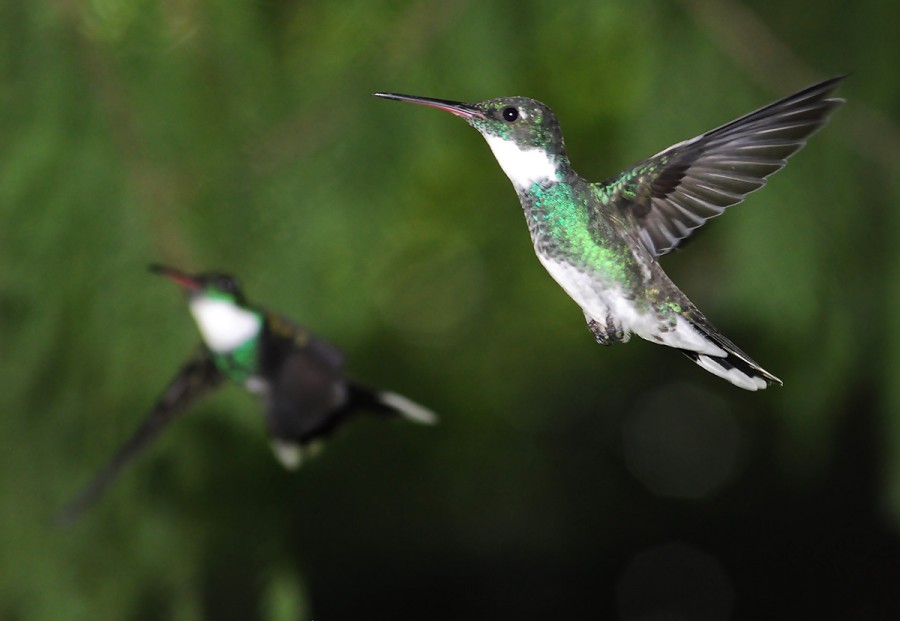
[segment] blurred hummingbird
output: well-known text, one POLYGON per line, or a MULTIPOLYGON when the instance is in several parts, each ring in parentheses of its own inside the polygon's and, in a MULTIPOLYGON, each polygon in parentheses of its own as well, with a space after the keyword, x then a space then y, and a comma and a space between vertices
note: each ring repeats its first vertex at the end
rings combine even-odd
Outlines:
POLYGON ((396 393, 371 388, 346 377, 342 371, 343 355, 337 348, 283 316, 249 304, 244 297, 235 278, 224 273, 187 274, 169 267, 153 265, 151 271, 169 278, 183 289, 192 315, 202 336, 202 345, 169 384, 154 407, 132 435, 94 479, 59 515, 62 522, 71 522, 98 500, 124 467, 178 415, 229 380, 242 386, 261 400, 266 424, 275 455, 287 469, 297 468, 310 444, 328 435, 355 413, 362 410, 385 416, 399 416, 418 423, 433 424, 437 418, 431 411, 396 393))
POLYGON ((677 349, 706 370, 742 388, 755 391, 780 382, 719 332, 665 273, 656 259, 672 250, 702 224, 764 185, 826 120, 842 100, 828 97, 844 77, 828 79, 694 138, 680 142, 602 182, 591 183, 571 169, 558 120, 547 105, 529 98, 511 97, 468 103, 390 93, 374 93, 378 97, 430 106, 460 116, 481 133, 516 190, 523 209, 538 259, 562 288, 579 305, 597 342, 603 345, 628 341, 631 334, 677 349))

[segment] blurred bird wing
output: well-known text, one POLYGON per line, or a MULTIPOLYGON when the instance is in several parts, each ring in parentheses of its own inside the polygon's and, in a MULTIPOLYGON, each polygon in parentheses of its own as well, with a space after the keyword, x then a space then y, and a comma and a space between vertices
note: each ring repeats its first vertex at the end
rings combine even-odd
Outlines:
POLYGON ((131 436, 86 488, 59 513, 58 520, 63 523, 72 523, 84 512, 98 501, 128 463, 153 441, 166 426, 187 409, 220 385, 224 378, 215 366, 205 348, 204 348, 184 365, 167 387, 155 405, 131 436))
MULTIPOLYGON (((348 399, 346 383, 341 370, 343 355, 335 347, 311 334, 292 344, 273 367, 276 371, 264 399, 267 425, 270 435, 281 444, 305 444, 319 435, 325 435, 334 428, 343 417, 343 408, 348 399)), ((283 449, 275 452, 282 455, 283 449)), ((286 464, 292 460, 281 460, 286 464)))
POLYGON ((830 114, 844 100, 828 97, 844 77, 840 76, 819 83, 699 136, 675 145, 634 166, 620 175, 596 187, 612 201, 626 218, 634 218, 640 238, 650 252, 657 256, 669 252, 707 220, 721 214, 728 207, 742 201, 746 195, 762 187, 767 177, 781 169, 788 158, 799 150, 810 136, 826 122, 830 114))
POLYGON ((344 356, 342 351, 324 339, 318 337, 305 327, 278 313, 262 309, 265 316, 269 332, 277 347, 292 351, 310 353, 315 356, 321 358, 324 364, 339 368, 343 365, 344 356))

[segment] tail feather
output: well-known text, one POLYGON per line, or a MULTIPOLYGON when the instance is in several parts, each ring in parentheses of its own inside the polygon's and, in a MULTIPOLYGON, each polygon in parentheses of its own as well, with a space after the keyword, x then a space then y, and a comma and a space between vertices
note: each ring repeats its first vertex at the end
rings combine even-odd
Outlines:
POLYGON ((415 423, 432 425, 437 423, 438 417, 434 412, 404 396, 397 393, 372 389, 355 383, 351 388, 352 397, 351 402, 355 405, 366 407, 378 412, 397 415, 415 423))
POLYGON ((724 379, 741 388, 752 391, 762 390, 773 384, 783 385, 781 380, 764 369, 729 340, 710 326, 701 325, 695 322, 693 327, 727 353, 720 357, 682 349, 682 353, 706 370, 724 379))
POLYGON ((436 414, 432 411, 399 394, 388 391, 376 392, 376 397, 381 404, 394 410, 406 419, 416 423, 432 425, 437 423, 438 419, 436 414))

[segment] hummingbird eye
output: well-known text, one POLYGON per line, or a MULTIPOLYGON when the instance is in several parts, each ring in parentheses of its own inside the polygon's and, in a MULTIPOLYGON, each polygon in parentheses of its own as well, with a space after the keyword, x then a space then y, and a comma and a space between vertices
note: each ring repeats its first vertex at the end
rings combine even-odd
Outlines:
POLYGON ((218 285, 221 290, 231 293, 237 291, 237 284, 232 277, 225 276, 221 276, 218 280, 218 285))
POLYGON ((519 118, 519 114, 518 110, 514 107, 508 107, 503 109, 502 114, 503 119, 508 122, 514 122, 519 118))

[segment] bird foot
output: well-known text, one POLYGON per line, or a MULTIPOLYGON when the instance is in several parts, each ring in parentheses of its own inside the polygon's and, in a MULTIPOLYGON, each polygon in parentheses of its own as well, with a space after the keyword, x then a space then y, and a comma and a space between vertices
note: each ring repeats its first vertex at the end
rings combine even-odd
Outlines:
POLYGON ((598 343, 605 346, 625 341, 625 334, 623 328, 615 322, 612 316, 608 316, 604 325, 593 319, 588 320, 588 326, 598 343))

